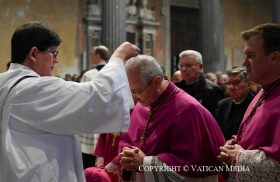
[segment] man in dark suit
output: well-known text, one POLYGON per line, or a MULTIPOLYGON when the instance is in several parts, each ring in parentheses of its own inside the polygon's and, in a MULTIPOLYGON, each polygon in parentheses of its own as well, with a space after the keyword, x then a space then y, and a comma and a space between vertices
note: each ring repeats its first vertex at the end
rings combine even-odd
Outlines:
POLYGON ((179 58, 179 62, 178 67, 181 72, 182 80, 175 85, 180 88, 200 102, 214 117, 215 115, 218 101, 224 98, 224 93, 220 87, 204 77, 204 67, 201 53, 193 50, 185 50, 180 53, 179 58))
POLYGON ((233 135, 237 134, 238 129, 244 114, 248 106, 252 100, 254 96, 254 95, 250 90, 249 84, 247 78, 247 73, 245 69, 243 68, 236 68, 229 72, 229 79, 227 83, 226 82, 228 91, 230 97, 224 99, 219 101, 216 113, 217 119, 224 135, 226 140, 229 140, 232 136, 233 135))

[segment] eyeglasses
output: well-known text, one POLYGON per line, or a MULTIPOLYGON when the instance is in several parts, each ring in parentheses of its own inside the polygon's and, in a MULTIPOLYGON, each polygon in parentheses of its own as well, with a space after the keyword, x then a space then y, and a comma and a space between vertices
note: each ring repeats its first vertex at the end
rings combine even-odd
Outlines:
POLYGON ((57 58, 59 52, 57 52, 59 51, 52 48, 48 48, 47 51, 49 51, 50 54, 55 58, 57 58))
POLYGON ((145 88, 149 88, 147 87, 152 83, 152 79, 150 82, 149 80, 149 83, 140 91, 131 90, 131 93, 133 97, 138 98, 140 97, 142 93, 147 89, 145 88))
POLYGON ((194 66, 195 65, 199 64, 200 63, 190 64, 180 64, 180 62, 178 65, 178 69, 183 69, 185 67, 186 68, 190 68, 194 66))
POLYGON ((226 82, 227 87, 228 86, 232 85, 233 86, 237 86, 243 81, 239 80, 234 80, 236 81, 226 82))

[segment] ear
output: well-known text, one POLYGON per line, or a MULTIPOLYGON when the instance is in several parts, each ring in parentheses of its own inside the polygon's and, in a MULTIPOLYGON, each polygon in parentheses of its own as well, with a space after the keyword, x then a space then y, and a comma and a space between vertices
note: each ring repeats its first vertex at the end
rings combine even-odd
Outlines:
POLYGON ((200 64, 198 65, 201 71, 202 73, 203 71, 204 65, 202 64, 200 64))
POLYGON ((38 49, 38 48, 34 46, 34 47, 31 48, 27 56, 27 59, 34 63, 35 62, 37 61, 36 55, 37 55, 39 50, 38 49))
POLYGON ((274 63, 279 63, 280 61, 280 52, 279 51, 275 51, 272 56, 272 59, 271 59, 273 63, 276 62, 274 63))
POLYGON ((157 89, 161 87, 161 84, 162 80, 160 76, 158 75, 154 77, 153 80, 154 84, 155 84, 157 89))

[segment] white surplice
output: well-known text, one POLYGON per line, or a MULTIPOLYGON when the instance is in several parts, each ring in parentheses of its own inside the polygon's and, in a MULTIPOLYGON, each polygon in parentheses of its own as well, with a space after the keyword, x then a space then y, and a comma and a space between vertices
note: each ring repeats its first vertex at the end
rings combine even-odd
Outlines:
POLYGON ((0 105, 1 111, 0 115, 1 121, 0 140, 1 138, 0 155, 0 182, 14 182, 18 181, 23 182, 68 182, 85 181, 81 156, 80 143, 76 135, 82 133, 101 133, 121 131, 126 131, 129 125, 130 115, 129 111, 133 103, 123 62, 117 58, 112 58, 109 62, 100 72, 94 81, 85 83, 77 83, 68 81, 55 77, 40 77, 37 73, 25 66, 18 64, 11 64, 9 71, 0 74, 0 105), (34 76, 21 81, 8 93, 10 88, 14 83, 25 75, 34 76))

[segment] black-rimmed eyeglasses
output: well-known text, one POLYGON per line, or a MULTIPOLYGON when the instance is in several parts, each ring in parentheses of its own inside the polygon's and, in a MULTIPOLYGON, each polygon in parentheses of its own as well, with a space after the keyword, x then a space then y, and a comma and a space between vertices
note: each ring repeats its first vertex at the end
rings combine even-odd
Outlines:
POLYGON ((178 69, 189 68, 194 67, 192 66, 196 65, 201 63, 189 64, 183 64, 179 63, 178 65, 178 69))
POLYGON ((152 81, 153 80, 149 81, 147 85, 140 91, 131 90, 131 93, 133 97, 138 98, 139 98, 144 91, 149 87, 152 82, 152 81))
POLYGON ((59 52, 57 52, 59 51, 52 48, 48 48, 47 51, 55 58, 57 58, 59 52))

